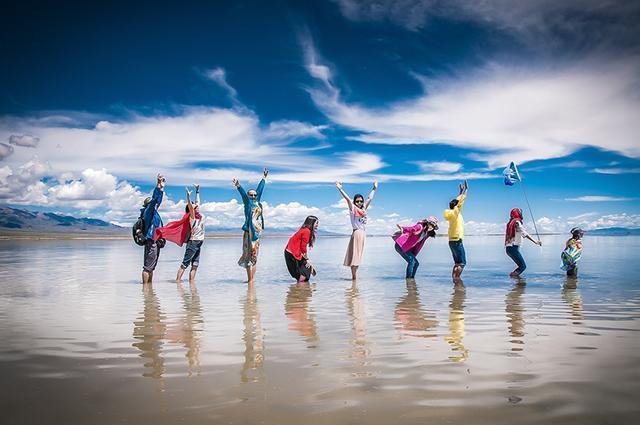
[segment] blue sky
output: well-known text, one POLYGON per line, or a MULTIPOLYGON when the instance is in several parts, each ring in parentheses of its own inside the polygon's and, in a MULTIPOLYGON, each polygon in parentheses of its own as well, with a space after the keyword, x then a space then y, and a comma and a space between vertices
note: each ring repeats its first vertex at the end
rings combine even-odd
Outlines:
POLYGON ((470 195, 464 214, 470 228, 477 233, 501 229, 510 208, 524 205, 521 189, 503 187, 500 171, 513 159, 520 165, 532 207, 542 229, 562 232, 576 223, 589 228, 617 225, 640 227, 640 195, 636 187, 640 173, 640 58, 638 22, 640 7, 632 2, 566 1, 560 4, 539 0, 514 4, 505 0, 483 2, 420 0, 377 1, 340 0, 309 2, 197 2, 93 5, 77 2, 47 6, 30 2, 10 5, 0 20, 1 49, 6 65, 0 69, 0 203, 97 217, 123 224, 133 220, 140 200, 151 190, 156 171, 167 175, 169 198, 163 208, 167 219, 179 215, 185 185, 198 180, 203 186, 204 209, 212 216, 212 226, 237 227, 239 206, 230 181, 235 176, 248 186, 257 184, 263 165, 272 169, 265 197, 272 227, 294 227, 310 212, 318 215, 329 230, 350 230, 333 181, 342 180, 348 193, 367 193, 373 179, 381 182, 371 213, 373 230, 383 234, 398 221, 408 222, 429 215, 441 216, 460 179, 470 179, 470 195))

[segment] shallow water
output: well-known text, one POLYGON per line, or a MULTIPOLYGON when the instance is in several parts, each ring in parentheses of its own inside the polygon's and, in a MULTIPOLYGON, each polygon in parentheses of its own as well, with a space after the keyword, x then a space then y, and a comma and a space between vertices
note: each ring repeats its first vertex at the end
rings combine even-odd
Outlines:
POLYGON ((529 267, 521 281, 507 277, 513 265, 503 252, 501 237, 469 237, 465 242, 469 264, 463 275, 464 287, 451 284, 451 262, 445 238, 430 241, 419 257, 421 264, 414 284, 404 282, 404 261, 394 252, 391 239, 369 237, 359 281, 353 285, 342 263, 347 238, 321 238, 310 254, 319 274, 310 285, 296 285, 288 277, 282 252, 286 239, 263 239, 256 284, 248 289, 243 269, 236 266, 241 240, 206 240, 196 285, 172 283, 183 251, 172 245, 163 250, 151 289, 139 285, 142 250, 129 241, 0 241, 0 370, 4 380, 0 390, 3 424, 52 423, 210 423, 322 424, 329 423, 420 423, 525 424, 548 423, 615 424, 639 422, 640 367, 640 292, 639 237, 587 237, 578 280, 566 280, 558 266, 564 238, 545 236, 542 250, 530 244, 523 249, 529 267))

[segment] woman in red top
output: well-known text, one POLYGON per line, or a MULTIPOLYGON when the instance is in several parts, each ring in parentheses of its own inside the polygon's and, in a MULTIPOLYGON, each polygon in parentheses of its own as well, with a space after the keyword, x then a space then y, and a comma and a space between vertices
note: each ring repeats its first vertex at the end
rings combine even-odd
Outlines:
POLYGON ((284 252, 285 260, 288 270, 292 277, 299 282, 309 281, 311 274, 315 275, 315 270, 308 260, 307 246, 312 247, 315 241, 315 232, 318 227, 318 218, 315 216, 308 216, 305 220, 302 226, 289 240, 284 252))

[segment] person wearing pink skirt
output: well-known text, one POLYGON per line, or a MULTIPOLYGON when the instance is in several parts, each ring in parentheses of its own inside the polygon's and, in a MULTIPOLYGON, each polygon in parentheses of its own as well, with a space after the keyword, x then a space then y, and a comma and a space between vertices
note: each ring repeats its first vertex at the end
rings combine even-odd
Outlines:
POLYGON ((351 268, 352 280, 356 280, 358 267, 360 266, 362 259, 366 237, 367 210, 374 196, 378 186, 378 182, 374 181, 372 189, 366 201, 362 194, 356 194, 352 200, 344 190, 341 182, 336 182, 336 186, 347 203, 349 210, 352 228, 352 233, 344 260, 344 266, 351 268))

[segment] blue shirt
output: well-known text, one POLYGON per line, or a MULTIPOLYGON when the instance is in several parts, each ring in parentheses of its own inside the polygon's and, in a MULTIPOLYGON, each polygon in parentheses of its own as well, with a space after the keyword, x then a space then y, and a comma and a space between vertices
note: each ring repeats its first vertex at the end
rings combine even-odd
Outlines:
POLYGON ((146 207, 141 209, 141 214, 143 218, 146 228, 145 238, 149 239, 153 239, 155 228, 162 226, 162 221, 157 211, 163 199, 164 191, 157 187, 154 190, 151 201, 146 207))

